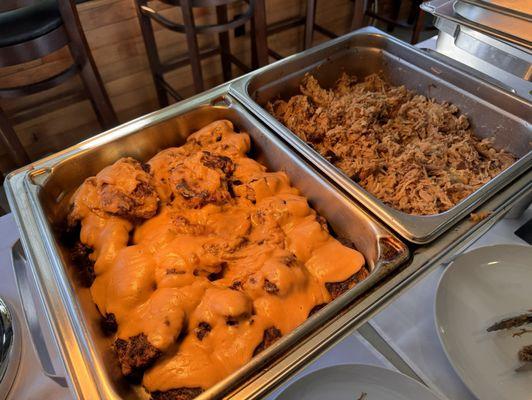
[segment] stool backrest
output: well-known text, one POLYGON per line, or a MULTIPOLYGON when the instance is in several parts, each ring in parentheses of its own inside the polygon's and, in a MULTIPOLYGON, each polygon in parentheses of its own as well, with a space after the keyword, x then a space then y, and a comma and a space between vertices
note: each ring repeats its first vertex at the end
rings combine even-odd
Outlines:
POLYGON ((10 11, 16 9, 25 7, 31 5, 39 0, 1 0, 0 3, 0 13, 3 12, 10 11))

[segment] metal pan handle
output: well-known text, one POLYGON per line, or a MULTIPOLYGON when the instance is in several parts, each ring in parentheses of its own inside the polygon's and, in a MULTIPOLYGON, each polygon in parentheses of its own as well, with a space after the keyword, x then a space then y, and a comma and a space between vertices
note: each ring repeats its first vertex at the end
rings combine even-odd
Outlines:
MULTIPOLYGON (((26 261, 23 257, 23 249, 19 240, 12 246, 12 260, 13 264, 24 316, 31 336, 33 346, 40 362, 44 374, 61 386, 67 388, 68 386, 66 378, 57 374, 48 349, 39 320, 35 298, 32 293, 28 273, 28 266, 26 261)), ((43 309, 42 300, 40 300, 40 308, 43 309)))

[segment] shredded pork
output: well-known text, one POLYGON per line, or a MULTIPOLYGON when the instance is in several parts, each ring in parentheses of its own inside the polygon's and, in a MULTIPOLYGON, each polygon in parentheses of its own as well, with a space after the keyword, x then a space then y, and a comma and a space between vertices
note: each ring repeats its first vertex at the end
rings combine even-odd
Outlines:
POLYGON ((343 74, 332 89, 323 89, 312 75, 306 74, 300 86, 301 94, 291 97, 288 101, 278 100, 267 104, 268 111, 322 155, 372 194, 394 208, 410 214, 427 215, 440 213, 449 209, 515 162, 515 157, 504 150, 498 150, 493 147, 491 139, 480 139, 473 134, 466 116, 460 113, 455 105, 436 102, 400 86, 391 86, 374 73, 358 83, 356 77, 343 74))

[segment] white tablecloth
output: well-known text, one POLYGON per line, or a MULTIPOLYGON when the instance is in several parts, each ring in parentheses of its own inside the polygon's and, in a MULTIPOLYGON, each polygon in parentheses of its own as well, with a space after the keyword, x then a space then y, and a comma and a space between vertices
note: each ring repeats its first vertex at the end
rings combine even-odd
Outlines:
MULTIPOLYGON (((475 398, 459 378, 448 361, 438 338, 435 326, 433 309, 437 285, 445 267, 441 266, 415 286, 398 298, 372 320, 371 324, 397 353, 401 356, 426 384, 436 392, 451 400, 469 400, 475 398)), ((522 240, 514 235, 514 231, 532 217, 532 209, 529 208, 519 219, 503 219, 469 247, 467 251, 480 247, 496 244, 527 244, 522 240)))

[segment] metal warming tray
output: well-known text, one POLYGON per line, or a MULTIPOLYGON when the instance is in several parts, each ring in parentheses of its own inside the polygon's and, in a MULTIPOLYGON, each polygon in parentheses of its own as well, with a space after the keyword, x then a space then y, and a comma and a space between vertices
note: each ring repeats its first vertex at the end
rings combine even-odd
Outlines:
POLYGON ((532 132, 529 121, 532 110, 530 103, 449 65, 414 47, 372 28, 365 28, 253 72, 233 82, 230 87, 230 92, 312 164, 387 224, 408 240, 420 244, 432 241, 514 179, 528 170, 532 164, 532 132), (476 134, 481 137, 495 137, 495 146, 511 151, 520 159, 506 170, 446 212, 427 216, 410 215, 391 208, 365 190, 294 134, 265 110, 264 105, 269 101, 279 97, 286 98, 297 93, 300 81, 306 72, 311 72, 325 88, 332 86, 343 70, 362 78, 374 72, 381 72, 386 80, 396 85, 402 85, 425 96, 457 105, 462 113, 467 115, 476 134))
POLYGON ((439 30, 436 48, 435 57, 444 58, 444 62, 450 63, 498 86, 517 95, 530 102, 532 101, 532 44, 530 40, 530 33, 532 29, 532 16, 524 17, 523 13, 527 11, 527 6, 511 12, 504 5, 508 6, 510 2, 506 0, 495 0, 491 1, 475 0, 456 1, 452 0, 433 0, 422 3, 421 8, 435 16, 434 24, 439 30), (513 34, 505 33, 504 30, 511 30, 513 34))
MULTIPOLYGON (((77 284, 67 251, 62 248, 54 227, 64 221, 70 196, 82 182, 119 158, 129 156, 145 161, 162 149, 182 144, 189 134, 215 120, 230 119, 238 129, 248 132, 252 139, 252 157, 263 163, 271 170, 284 170, 316 210, 327 219, 335 234, 350 239, 365 256, 370 274, 368 278, 311 317, 293 332, 285 336, 238 371, 198 398, 218 397, 236 387, 239 382, 252 380, 255 372, 264 370, 271 361, 294 348, 296 344, 314 335, 371 288, 409 259, 409 248, 383 226, 310 168, 241 106, 218 90, 133 121, 34 164, 33 169, 24 169, 9 176, 6 185, 11 204, 21 229, 21 237, 31 273, 35 281, 69 375, 71 387, 78 398, 91 399, 143 399, 149 397, 141 387, 128 384, 120 375, 118 363, 111 349, 111 339, 102 335, 99 316, 88 289, 77 284)), ((19 266, 23 255, 15 254, 15 265, 19 266)))
POLYGON ((527 1, 523 2, 525 6, 520 9, 511 10, 509 3, 504 7, 496 2, 488 2, 472 0, 459 0, 454 3, 453 7, 456 13, 463 18, 481 26, 488 27, 501 33, 501 35, 506 35, 526 48, 530 49, 532 44, 532 32, 530 29, 530 23, 532 22, 530 6, 526 7, 527 1))
POLYGON ((530 1, 516 0, 462 0, 465 2, 480 6, 491 10, 509 15, 517 18, 521 18, 531 20, 532 10, 532 4, 530 1))

